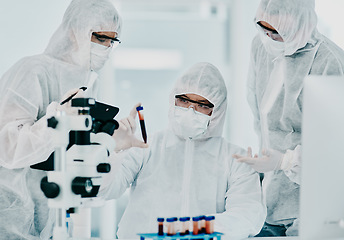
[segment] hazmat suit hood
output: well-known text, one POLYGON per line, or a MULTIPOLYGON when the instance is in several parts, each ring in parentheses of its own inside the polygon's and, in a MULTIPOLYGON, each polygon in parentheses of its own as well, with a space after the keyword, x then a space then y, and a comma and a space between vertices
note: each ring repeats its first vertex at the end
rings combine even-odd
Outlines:
POLYGON ((197 139, 203 139, 211 137, 220 137, 222 134, 225 118, 227 106, 227 91, 224 80, 219 70, 214 65, 205 62, 201 62, 194 65, 185 72, 177 81, 170 95, 169 102, 170 106, 169 111, 170 126, 177 136, 181 137, 180 129, 176 127, 178 125, 174 116, 175 106, 175 96, 183 94, 196 94, 205 98, 214 105, 213 111, 210 117, 209 125, 206 132, 200 137, 197 139))
POLYGON ((262 0, 259 6, 254 20, 255 24, 260 21, 264 21, 268 23, 276 29, 283 39, 285 44, 285 55, 292 55, 299 49, 304 47, 308 43, 315 43, 316 41, 315 36, 317 32, 316 28, 317 22, 317 17, 315 11, 315 0, 262 0))
POLYGON ((111 31, 120 34, 121 28, 121 20, 117 11, 113 5, 108 0, 73 0, 67 9, 63 17, 62 23, 53 35, 45 51, 46 54, 65 62, 82 67, 83 68, 90 69, 90 53, 92 32, 111 31))

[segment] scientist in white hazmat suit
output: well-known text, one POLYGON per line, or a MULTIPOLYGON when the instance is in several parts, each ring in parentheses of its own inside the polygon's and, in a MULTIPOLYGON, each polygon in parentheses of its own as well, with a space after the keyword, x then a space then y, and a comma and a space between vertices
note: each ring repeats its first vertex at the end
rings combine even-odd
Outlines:
MULTIPOLYGON (((226 141, 222 136, 223 127, 227 108, 227 92, 224 80, 216 67, 208 63, 197 63, 185 72, 177 81, 169 97, 169 125, 166 130, 156 133, 149 141, 149 148, 133 148, 113 156, 112 172, 106 176, 100 191, 107 199, 118 198, 131 185, 129 202, 119 224, 118 238, 137 238, 137 233, 157 232, 157 217, 171 217, 194 216, 210 214, 215 215, 215 230, 225 233, 231 239, 238 239, 256 235, 263 225, 267 211, 261 200, 261 189, 258 174, 248 165, 236 162, 232 157, 233 153, 244 154, 244 150, 226 141)), ((135 130, 136 122, 131 122, 132 129, 135 130)), ((134 108, 131 113, 133 119, 136 112, 134 108)))
MULTIPOLYGON (((24 58, 20 60, 3 75, 0 81, 0 197, 0 239, 49 239, 52 234, 52 228, 54 221, 54 211, 48 209, 47 200, 40 188, 40 181, 46 175, 45 171, 30 168, 29 166, 45 161, 54 150, 51 130, 47 126, 47 118, 59 110, 70 112, 70 101, 62 106, 58 103, 79 90, 80 87, 87 87, 88 97, 94 97, 97 92, 97 73, 103 66, 113 48, 120 43, 118 38, 121 28, 121 22, 118 12, 108 0, 72 0, 65 13, 61 24, 52 37, 44 53, 24 58)), ((140 145, 144 147, 144 143, 127 140, 118 145, 140 145)))
POLYGON ((266 201, 268 213, 265 225, 260 236, 275 236, 298 235, 299 199, 301 156, 301 133, 303 97, 303 79, 309 75, 343 75, 344 63, 344 52, 330 40, 317 31, 317 19, 314 0, 261 0, 254 20, 259 32, 252 42, 251 57, 251 63, 248 79, 248 101, 253 113, 255 129, 260 139, 260 155, 236 156, 239 162, 247 163, 259 172, 264 173, 263 188, 263 194, 266 201))

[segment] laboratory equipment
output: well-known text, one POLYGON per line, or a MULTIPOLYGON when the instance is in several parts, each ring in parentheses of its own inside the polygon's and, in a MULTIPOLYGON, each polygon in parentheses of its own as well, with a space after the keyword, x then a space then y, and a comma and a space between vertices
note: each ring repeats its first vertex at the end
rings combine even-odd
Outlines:
POLYGON ((169 218, 166 219, 167 225, 167 234, 168 236, 172 236, 176 234, 176 222, 177 218, 173 217, 169 218))
POLYGON ((143 111, 142 113, 143 107, 141 106, 137 107, 136 109, 138 113, 140 124, 141 129, 142 137, 145 143, 147 143, 147 135, 145 125, 143 111))
POLYGON ((66 221, 67 235, 70 237, 72 237, 73 229, 73 221, 70 216, 70 214, 68 211, 66 214, 66 221))
POLYGON ((205 215, 201 215, 200 217, 199 215, 199 233, 205 233, 205 226, 206 228, 205 219, 205 215))
POLYGON ((158 233, 138 233, 140 240, 144 240, 145 238, 156 239, 165 239, 169 240, 178 239, 182 239, 211 240, 215 237, 218 240, 220 240, 223 233, 218 232, 214 232, 214 224, 215 216, 208 216, 203 215, 197 216, 192 218, 193 222, 193 232, 191 233, 189 229, 190 227, 190 217, 180 217, 179 220, 180 225, 177 228, 178 218, 174 217, 166 218, 167 229, 167 233, 161 232, 161 230, 163 227, 164 218, 157 218, 158 224, 158 233), (205 224, 205 228, 204 233, 200 233, 200 221, 204 218, 205 224))
MULTIPOLYGON (((53 171, 48 171, 47 176, 42 179, 41 184, 41 188, 48 200, 48 204, 49 208, 56 209, 56 221, 53 232, 53 239, 68 239, 66 224, 66 212, 72 214, 78 212, 79 208, 86 208, 89 202, 95 201, 102 181, 102 176, 112 170, 108 161, 109 153, 113 151, 115 147, 115 143, 112 134, 118 127, 117 121, 113 119, 118 112, 118 108, 98 102, 91 98, 77 98, 72 100, 72 107, 78 108, 78 115, 68 115, 64 112, 58 111, 56 115, 48 119, 48 126, 53 129, 53 137, 55 148, 53 163, 54 167, 53 171)), ((74 228, 77 223, 73 222, 74 228)))
POLYGON ((164 235, 164 218, 157 218, 158 224, 158 235, 164 235))
POLYGON ((192 235, 194 234, 181 235, 180 233, 176 233, 175 235, 170 236, 166 234, 165 234, 162 236, 161 236, 156 233, 139 233, 138 235, 140 236, 140 240, 149 239, 167 240, 186 239, 208 240, 215 238, 218 240, 221 240, 221 236, 224 234, 219 232, 214 232, 211 234, 204 234, 192 235))
MULTIPOLYGON (((71 95, 67 98, 62 101, 61 101, 60 105, 62 105, 70 101, 78 92, 75 92, 75 93, 71 95)), ((80 87, 81 90, 86 91, 87 89, 87 87, 80 87)))
POLYGON ((181 224, 180 236, 181 235, 186 235, 190 233, 189 228, 190 226, 189 225, 190 217, 183 217, 179 218, 179 220, 181 224))
POLYGON ((214 224, 215 216, 206 216, 205 219, 206 225, 205 229, 206 227, 206 234, 212 234, 214 231, 214 224))
POLYGON ((300 240, 311 240, 337 238, 344 238, 344 228, 341 226, 344 218, 344 194, 343 190, 344 186, 344 164, 342 151, 344 143, 344 109, 343 105, 344 101, 344 76, 308 76, 304 82, 304 95, 302 131, 302 159, 300 201, 300 219, 299 236, 300 240))
POLYGON ((192 218, 193 224, 193 235, 198 235, 199 233, 199 222, 200 218, 198 217, 194 217, 192 218))

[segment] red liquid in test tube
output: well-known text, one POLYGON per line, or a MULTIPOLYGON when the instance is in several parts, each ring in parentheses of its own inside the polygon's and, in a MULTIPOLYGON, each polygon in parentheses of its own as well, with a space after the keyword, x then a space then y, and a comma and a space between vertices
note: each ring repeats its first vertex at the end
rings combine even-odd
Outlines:
POLYGON ((142 113, 143 107, 141 106, 137 107, 136 109, 138 113, 140 124, 142 136, 145 143, 147 143, 147 135, 145 125, 144 119, 143 112, 142 113))

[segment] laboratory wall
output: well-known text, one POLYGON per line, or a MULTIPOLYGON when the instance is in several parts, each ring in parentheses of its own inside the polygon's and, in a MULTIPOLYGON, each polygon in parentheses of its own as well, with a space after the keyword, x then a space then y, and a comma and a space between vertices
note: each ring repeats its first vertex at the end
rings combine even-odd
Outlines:
POLYGON ((0 76, 22 57, 42 53, 49 42, 50 38, 61 22, 65 10, 70 2, 70 0, 0 0, 0 24, 1 28, 0 39, 0 76))

